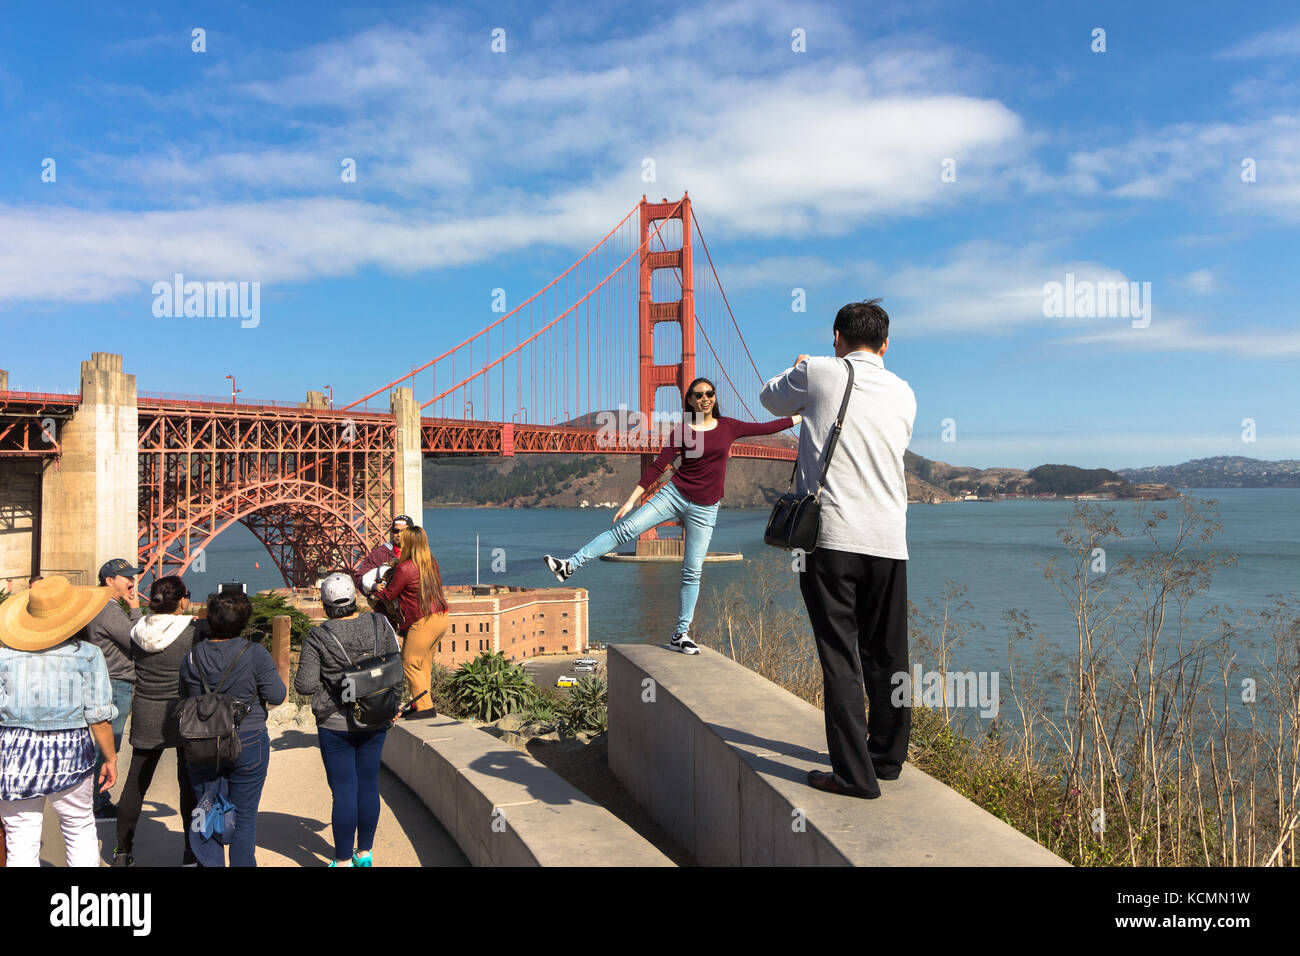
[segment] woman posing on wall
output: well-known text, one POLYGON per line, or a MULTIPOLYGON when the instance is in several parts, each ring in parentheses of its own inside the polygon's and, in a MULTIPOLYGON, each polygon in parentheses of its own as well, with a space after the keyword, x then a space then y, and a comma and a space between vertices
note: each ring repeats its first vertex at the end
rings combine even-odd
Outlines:
POLYGON ((686 654, 698 654, 698 647, 688 636, 698 596, 703 564, 715 525, 719 502, 724 494, 726 466, 732 444, 740 438, 771 434, 787 429, 801 421, 798 415, 763 423, 751 423, 721 416, 714 385, 708 379, 698 378, 687 388, 683 398, 683 422, 677 441, 666 445, 614 517, 615 526, 592 540, 567 559, 558 559, 548 554, 542 559, 561 583, 589 561, 636 537, 655 525, 677 518, 684 527, 684 549, 678 618, 670 646, 686 654), (681 458, 670 481, 625 520, 621 520, 680 454, 681 458))

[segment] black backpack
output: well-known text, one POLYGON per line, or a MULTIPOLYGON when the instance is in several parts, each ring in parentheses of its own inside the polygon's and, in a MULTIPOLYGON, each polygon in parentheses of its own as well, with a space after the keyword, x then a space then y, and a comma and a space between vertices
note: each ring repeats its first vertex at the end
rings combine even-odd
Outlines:
POLYGON ((202 696, 182 698, 177 708, 182 755, 192 764, 212 762, 217 769, 235 764, 241 753, 241 744, 238 734, 238 727, 248 709, 248 705, 221 691, 221 686, 248 646, 247 641, 217 681, 217 691, 213 690, 195 666, 191 651, 189 657, 191 670, 198 674, 204 690, 202 696))
POLYGON ((379 654, 378 639, 389 623, 382 615, 372 614, 371 618, 375 626, 373 650, 371 656, 355 662, 329 627, 329 621, 323 622, 321 629, 333 640, 348 663, 335 694, 337 702, 344 711, 350 711, 356 724, 370 726, 390 722, 399 712, 404 683, 403 663, 400 651, 384 655, 379 654))

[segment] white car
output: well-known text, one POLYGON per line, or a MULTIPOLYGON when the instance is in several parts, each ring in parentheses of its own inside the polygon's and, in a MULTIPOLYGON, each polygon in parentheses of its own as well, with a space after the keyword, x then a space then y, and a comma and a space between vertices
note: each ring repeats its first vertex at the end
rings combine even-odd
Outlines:
POLYGON ((589 664, 581 664, 574 667, 574 672, 585 672, 589 673, 596 671, 596 666, 589 664))
POLYGON ((597 660, 590 658, 581 658, 574 661, 575 666, 589 666, 593 667, 597 666, 599 662, 597 660))

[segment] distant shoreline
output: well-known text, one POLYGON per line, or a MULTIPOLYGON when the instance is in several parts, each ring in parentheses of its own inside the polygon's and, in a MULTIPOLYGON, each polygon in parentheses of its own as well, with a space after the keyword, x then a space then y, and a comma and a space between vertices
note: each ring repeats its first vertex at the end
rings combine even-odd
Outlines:
MULTIPOLYGON (((1065 496, 1039 497, 953 498, 941 501, 930 501, 923 499, 909 499, 908 505, 933 504, 951 504, 1025 502, 1094 501, 1102 502, 1125 501, 1168 501, 1185 496, 1181 490, 1177 495, 1158 498, 1103 496, 1065 496)), ((508 505, 447 502, 425 502, 422 508, 431 510, 440 508, 457 509, 529 510, 561 510, 616 511, 613 507, 590 506, 586 508, 575 506, 537 505, 508 505)), ((723 507, 752 510, 768 510, 770 505, 727 506, 724 500, 723 507)), ((1293 488, 1250 489, 1251 490, 1297 490, 1293 488)), ((1232 489, 1201 489, 1206 490, 1236 490, 1232 489)))

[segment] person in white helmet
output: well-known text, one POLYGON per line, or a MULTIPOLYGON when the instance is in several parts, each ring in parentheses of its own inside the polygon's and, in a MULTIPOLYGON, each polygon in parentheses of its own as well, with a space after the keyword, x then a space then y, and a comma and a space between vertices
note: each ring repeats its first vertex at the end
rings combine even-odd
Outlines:
MULTIPOLYGON (((322 758, 333 799, 332 824, 335 852, 329 867, 372 866, 371 853, 380 813, 379 768, 386 733, 397 714, 371 723, 364 722, 369 708, 360 706, 354 687, 350 688, 348 675, 361 663, 400 655, 395 631, 383 614, 358 612, 355 585, 349 573, 332 573, 321 582, 321 600, 328 620, 312 628, 303 643, 294 687, 302 695, 311 695, 322 758)), ((402 690, 400 660, 395 658, 397 681, 394 704, 400 700, 402 690)))

